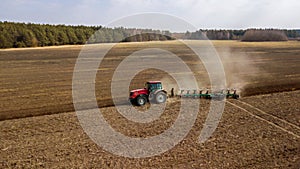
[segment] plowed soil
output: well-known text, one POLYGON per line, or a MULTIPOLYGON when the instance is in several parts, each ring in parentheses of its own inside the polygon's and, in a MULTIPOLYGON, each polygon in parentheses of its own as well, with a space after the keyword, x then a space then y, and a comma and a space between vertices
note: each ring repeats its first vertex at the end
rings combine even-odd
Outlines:
MULTIPOLYGON (((207 115, 210 102, 209 100, 200 100, 200 107, 197 119, 192 129, 184 139, 172 149, 160 155, 148 158, 134 159, 117 156, 104 150, 91 140, 79 124, 72 102, 72 75, 77 56, 81 50, 81 46, 72 46, 57 48, 46 48, 19 50, 0 50, 0 57, 0 164, 0 168, 296 168, 300 168, 300 115, 299 106, 300 94, 299 90, 300 84, 300 42, 244 43, 233 41, 213 41, 215 47, 224 63, 228 86, 237 88, 242 96, 239 100, 227 100, 225 109, 218 127, 211 137, 205 143, 199 143, 198 138, 207 115)), ((206 87, 210 84, 203 82, 207 75, 193 53, 177 41, 169 42, 126 43, 117 45, 107 56, 103 63, 103 69, 99 69, 96 81, 96 93, 98 104, 104 116, 114 129, 130 137, 147 137, 159 134, 170 127, 178 115, 180 104, 177 98, 168 99, 167 107, 160 119, 148 124, 135 123, 127 120, 116 111, 110 98, 110 82, 114 69, 126 56, 135 51, 149 47, 161 47, 177 54, 187 63, 206 87)), ((147 70, 138 74, 132 81, 130 88, 142 87, 144 82, 148 80, 166 79, 173 81, 166 73, 156 70, 147 70)))

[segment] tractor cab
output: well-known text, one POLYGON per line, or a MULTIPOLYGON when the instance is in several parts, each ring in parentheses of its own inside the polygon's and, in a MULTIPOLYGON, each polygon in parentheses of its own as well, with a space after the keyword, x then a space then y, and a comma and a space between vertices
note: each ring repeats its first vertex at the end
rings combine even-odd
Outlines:
POLYGON ((150 82, 146 82, 145 86, 145 90, 146 89, 150 92, 148 93, 154 92, 158 90, 162 90, 162 83, 159 81, 148 81, 150 82))

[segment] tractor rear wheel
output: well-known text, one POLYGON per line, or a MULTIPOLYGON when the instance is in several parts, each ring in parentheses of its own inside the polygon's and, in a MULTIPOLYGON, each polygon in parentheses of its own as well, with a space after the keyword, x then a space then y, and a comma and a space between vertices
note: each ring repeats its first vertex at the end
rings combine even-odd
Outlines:
POLYGON ((136 102, 138 106, 142 106, 146 104, 147 100, 148 99, 144 96, 139 96, 136 98, 136 102))
POLYGON ((164 92, 160 92, 156 94, 155 97, 155 101, 158 105, 159 104, 166 102, 167 97, 165 93, 164 92))

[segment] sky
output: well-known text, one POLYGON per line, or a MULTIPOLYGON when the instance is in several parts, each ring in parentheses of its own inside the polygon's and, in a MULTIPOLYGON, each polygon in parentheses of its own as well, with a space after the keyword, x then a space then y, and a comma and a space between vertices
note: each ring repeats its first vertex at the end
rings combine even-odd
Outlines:
MULTIPOLYGON (((200 29, 236 29, 259 28, 275 28, 300 29, 300 0, 0 0, 0 21, 8 21, 52 24, 81 25, 108 25, 112 22, 130 15, 145 13, 160 13, 169 15, 180 18, 200 29)), ((168 28, 174 31, 185 31, 184 28, 168 28)), ((125 25, 123 27, 129 27, 125 25)))

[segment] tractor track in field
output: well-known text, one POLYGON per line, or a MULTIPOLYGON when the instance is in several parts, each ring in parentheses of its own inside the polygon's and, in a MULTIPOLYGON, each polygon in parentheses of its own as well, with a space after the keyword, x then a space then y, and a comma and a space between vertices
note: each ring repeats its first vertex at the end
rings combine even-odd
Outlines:
POLYGON ((254 109, 265 115, 267 115, 273 118, 289 125, 290 125, 295 128, 299 130, 300 130, 300 127, 296 125, 285 120, 273 115, 261 110, 261 109, 258 108, 252 105, 242 101, 238 100, 235 101, 237 101, 254 109))
POLYGON ((285 120, 277 117, 266 112, 253 106, 252 105, 245 102, 239 100, 229 101, 227 100, 226 102, 233 106, 242 110, 246 112, 250 115, 260 120, 265 122, 270 125, 279 129, 299 139, 300 137, 300 127, 285 120), (245 106, 242 107, 241 105, 237 105, 235 102, 240 103, 245 106), (249 109, 249 108, 252 110, 251 112, 249 109))

